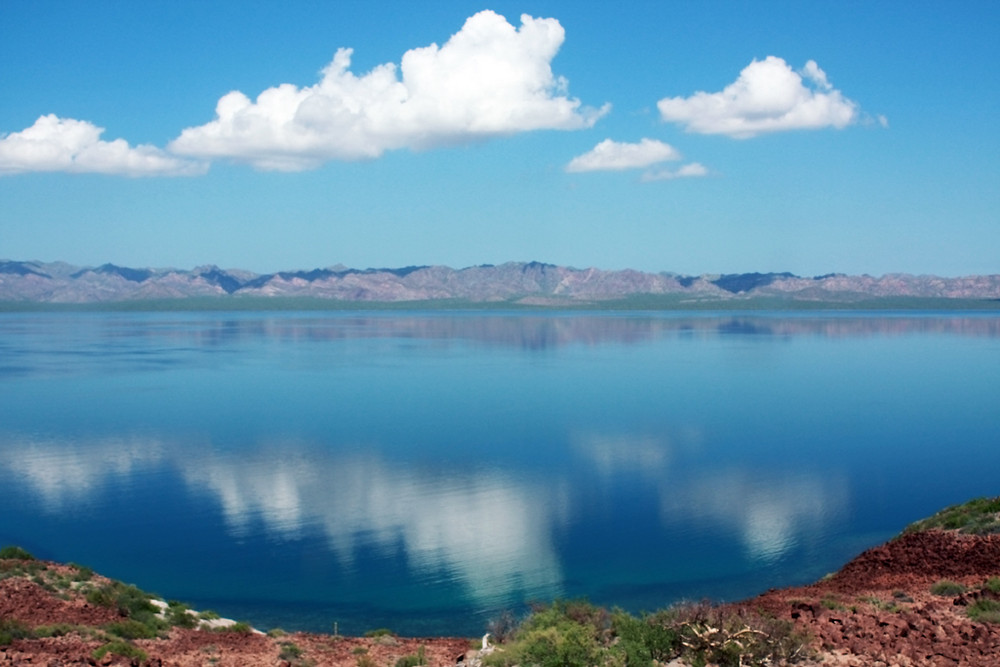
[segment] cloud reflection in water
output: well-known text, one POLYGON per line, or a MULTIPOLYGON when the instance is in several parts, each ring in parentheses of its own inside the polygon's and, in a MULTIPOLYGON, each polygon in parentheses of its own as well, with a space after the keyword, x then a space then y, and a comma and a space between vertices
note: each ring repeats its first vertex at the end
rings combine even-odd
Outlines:
POLYGON ((471 596, 481 603, 504 600, 513 592, 548 597, 561 593, 562 573, 551 537, 553 505, 542 490, 518 483, 502 475, 469 475, 453 478, 388 464, 374 457, 356 457, 351 459, 307 458, 276 451, 272 454, 260 453, 252 461, 209 456, 182 466, 185 479, 193 486, 209 489, 219 497, 228 524, 236 535, 246 531, 253 517, 258 517, 270 532, 288 538, 297 537, 306 526, 318 526, 341 563, 349 569, 361 547, 373 546, 387 559, 402 545, 411 566, 426 573, 445 571, 465 585, 471 596))

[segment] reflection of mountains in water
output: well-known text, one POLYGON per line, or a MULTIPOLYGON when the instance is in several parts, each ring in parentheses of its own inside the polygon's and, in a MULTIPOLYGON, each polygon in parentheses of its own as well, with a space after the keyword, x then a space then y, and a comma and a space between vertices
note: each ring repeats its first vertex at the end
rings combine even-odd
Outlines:
POLYGON ((96 335, 122 339, 130 336, 174 338, 201 346, 220 346, 259 339, 295 342, 313 342, 370 339, 402 339, 461 342, 535 350, 551 349, 567 345, 633 344, 670 336, 749 336, 784 338, 799 336, 844 337, 895 336, 914 334, 942 334, 978 337, 1000 337, 1000 317, 965 315, 949 317, 937 313, 932 317, 827 315, 818 317, 705 315, 684 317, 654 314, 635 316, 575 314, 519 315, 457 313, 453 314, 393 314, 365 316, 326 316, 256 315, 219 319, 206 314, 150 325, 151 319, 118 320, 113 329, 103 326, 96 335))

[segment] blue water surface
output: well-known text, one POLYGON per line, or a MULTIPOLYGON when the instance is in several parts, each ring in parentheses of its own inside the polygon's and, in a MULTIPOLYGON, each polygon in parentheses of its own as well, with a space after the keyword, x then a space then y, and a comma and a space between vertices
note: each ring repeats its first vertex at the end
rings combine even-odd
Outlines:
POLYGON ((491 616, 536 600, 585 596, 594 602, 640 612, 683 599, 739 599, 773 587, 809 583, 940 507, 1000 491, 1000 316, 974 313, 681 314, 393 312, 389 313, 64 313, 0 314, 0 543, 19 543, 41 557, 84 563, 110 576, 259 626, 354 633, 385 626, 405 634, 480 634, 491 616))

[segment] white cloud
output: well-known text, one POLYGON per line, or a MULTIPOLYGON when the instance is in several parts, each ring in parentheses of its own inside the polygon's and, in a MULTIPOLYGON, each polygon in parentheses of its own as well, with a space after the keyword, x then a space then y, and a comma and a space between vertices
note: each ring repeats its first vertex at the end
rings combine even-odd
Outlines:
POLYGON ((700 177, 707 176, 709 172, 705 166, 697 162, 693 162, 682 166, 675 170, 666 169, 658 170, 650 170, 643 174, 642 179, 643 182, 648 182, 681 178, 700 177))
POLYGON ((607 139, 599 143, 590 151, 572 159, 565 169, 569 172, 580 172, 644 168, 660 162, 680 159, 680 153, 670 145, 657 140, 644 138, 638 143, 629 143, 617 142, 607 139))
POLYGON ((40 116, 32 126, 21 131, 0 136, 0 175, 30 172, 50 172, 99 173, 132 176, 167 176, 203 174, 207 165, 176 158, 151 145, 130 146, 123 138, 105 142, 99 138, 105 129, 86 121, 60 117, 51 114, 40 116))
POLYGON ((398 68, 394 63, 381 64, 360 77, 349 71, 352 49, 339 49, 315 86, 300 88, 288 83, 264 90, 254 102, 237 90, 219 99, 214 120, 204 125, 185 129, 168 147, 175 153, 206 158, 226 158, 249 163, 260 169, 295 170, 314 168, 328 160, 353 160, 377 157, 387 150, 404 148, 419 149, 538 129, 574 129, 590 127, 610 108, 590 109, 566 95, 567 81, 552 74, 550 63, 564 40, 564 30, 556 19, 537 19, 523 14, 519 29, 491 10, 475 14, 441 48, 435 44, 405 52, 398 68))
POLYGON ((763 61, 755 60, 742 71, 736 81, 717 93, 698 92, 689 97, 664 98, 657 103, 663 120, 684 125, 688 131, 705 134, 723 134, 735 138, 749 138, 761 133, 827 127, 842 128, 857 121, 859 116, 858 105, 845 97, 828 82, 825 72, 811 59, 799 75, 781 57, 769 56, 763 61), (807 86, 802 76, 813 85, 807 86))

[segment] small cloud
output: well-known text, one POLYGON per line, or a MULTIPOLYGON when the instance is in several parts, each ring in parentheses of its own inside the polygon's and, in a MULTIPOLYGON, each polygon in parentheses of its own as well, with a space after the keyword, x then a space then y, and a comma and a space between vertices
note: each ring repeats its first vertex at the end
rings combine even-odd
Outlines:
POLYGON ((832 86, 828 81, 825 72, 818 67, 817 63, 813 60, 809 60, 801 72, 803 76, 812 81, 821 89, 827 91, 832 90, 832 86))
POLYGON ((811 59, 800 73, 796 73, 782 58, 769 56, 763 61, 755 60, 743 70, 735 82, 716 93, 698 92, 689 97, 664 98, 657 103, 663 120, 681 124, 690 132, 706 134, 721 134, 740 139, 752 137, 762 133, 827 127, 842 128, 857 121, 859 116, 858 105, 845 97, 828 82, 825 72, 811 59))
POLYGON ((680 178, 699 177, 708 176, 709 170, 700 163, 694 162, 683 166, 675 170, 664 169, 662 170, 651 170, 644 173, 641 180, 644 182, 649 182, 665 180, 671 180, 680 178))
POLYGON ((388 150, 429 148, 540 129, 572 130, 590 127, 611 108, 607 104, 600 109, 584 108, 579 100, 566 96, 567 80, 554 75, 549 65, 564 41, 565 31, 557 20, 523 16, 517 29, 503 17, 489 10, 474 14, 442 47, 435 44, 406 51, 399 66, 386 62, 359 77, 350 71, 352 49, 339 49, 316 85, 302 88, 286 83, 267 89, 252 100, 240 91, 232 91, 218 100, 215 119, 203 125, 185 129, 168 147, 174 153, 203 158, 226 158, 264 169, 293 171, 314 168, 329 160, 374 159, 388 150))
POLYGON ((680 159, 681 155, 674 147, 657 140, 644 138, 638 143, 617 142, 607 139, 599 143, 590 151, 574 158, 566 167, 566 172, 579 172, 634 169, 647 167, 660 162, 680 159))
POLYGON ((21 131, 0 136, 0 175, 34 172, 98 173, 131 176, 178 176, 202 174, 206 171, 207 165, 177 158, 169 155, 162 150, 150 145, 130 146, 123 138, 105 142, 99 138, 105 129, 86 121, 60 117, 50 114, 40 116, 32 126, 21 131))

